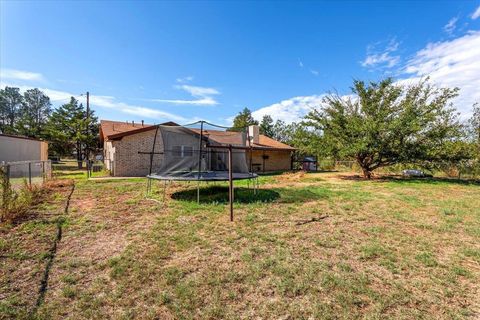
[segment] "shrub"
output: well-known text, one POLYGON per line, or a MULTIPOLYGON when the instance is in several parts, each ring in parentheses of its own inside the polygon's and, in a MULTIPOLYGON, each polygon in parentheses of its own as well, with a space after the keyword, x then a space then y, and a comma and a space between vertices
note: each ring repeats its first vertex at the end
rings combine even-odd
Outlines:
POLYGON ((23 186, 17 191, 13 190, 9 182, 8 176, 3 168, 0 168, 0 189, 2 202, 0 208, 0 222, 13 222, 25 216, 33 205, 37 204, 43 199, 44 191, 41 187, 33 185, 29 186, 25 179, 23 186))

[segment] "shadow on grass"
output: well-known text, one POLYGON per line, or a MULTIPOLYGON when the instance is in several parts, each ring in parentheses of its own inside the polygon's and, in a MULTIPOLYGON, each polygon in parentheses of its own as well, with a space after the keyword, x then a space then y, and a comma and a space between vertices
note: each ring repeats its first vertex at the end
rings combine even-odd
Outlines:
POLYGON ((420 184, 418 183, 429 184, 447 184, 470 185, 480 185, 480 179, 463 179, 443 177, 423 177, 425 178, 417 177, 406 177, 399 175, 379 176, 375 177, 370 180, 366 179, 362 176, 358 175, 341 176, 340 178, 344 180, 362 181, 385 182, 391 182, 401 184, 406 184, 413 183, 420 184))
POLYGON ((453 178, 441 177, 419 178, 411 178, 399 176, 388 176, 378 180, 383 180, 387 182, 393 182, 401 184, 404 183, 406 184, 411 183, 440 184, 447 184, 470 185, 480 185, 480 180, 476 179, 463 179, 453 178))
MULTIPOLYGON (((280 197, 280 193, 273 190, 259 189, 255 195, 253 189, 239 187, 234 189, 235 190, 234 201, 238 203, 273 202, 280 197)), ((212 186, 200 189, 200 203, 227 203, 229 200, 228 191, 228 187, 224 186, 212 186)), ((197 201, 197 189, 189 189, 176 192, 171 195, 171 198, 177 200, 195 202, 197 201)))

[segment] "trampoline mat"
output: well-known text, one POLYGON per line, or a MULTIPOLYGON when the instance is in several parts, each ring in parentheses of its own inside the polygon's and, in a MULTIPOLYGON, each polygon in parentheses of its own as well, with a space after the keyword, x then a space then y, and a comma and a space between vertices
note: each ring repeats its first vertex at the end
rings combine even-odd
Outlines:
MULTIPOLYGON (((150 179, 165 180, 192 181, 229 181, 229 175, 228 171, 220 171, 194 172, 186 172, 182 171, 180 172, 169 172, 168 174, 152 173, 146 177, 150 179)), ((258 177, 258 175, 254 173, 233 173, 233 180, 252 179, 258 177)))

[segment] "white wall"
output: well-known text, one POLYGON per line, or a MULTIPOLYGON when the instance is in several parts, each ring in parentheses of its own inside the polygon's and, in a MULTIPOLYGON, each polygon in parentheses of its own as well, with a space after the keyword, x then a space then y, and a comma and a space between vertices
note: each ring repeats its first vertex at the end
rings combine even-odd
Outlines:
POLYGON ((0 135, 0 164, 2 161, 7 162, 19 161, 42 160, 47 160, 44 153, 42 157, 42 145, 46 143, 41 141, 36 140, 13 137, 9 136, 0 135))

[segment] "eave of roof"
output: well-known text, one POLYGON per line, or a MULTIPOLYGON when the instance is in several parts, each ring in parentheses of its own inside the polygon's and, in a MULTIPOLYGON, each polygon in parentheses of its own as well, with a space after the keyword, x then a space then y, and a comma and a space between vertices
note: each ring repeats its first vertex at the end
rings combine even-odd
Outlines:
POLYGON ((141 128, 124 132, 121 132, 116 134, 110 135, 106 137, 106 140, 120 140, 125 136, 131 135, 139 133, 148 131, 153 130, 157 128, 157 126, 146 126, 141 128))
MULTIPOLYGON (((157 125, 152 125, 146 124, 139 128, 113 134, 107 135, 103 132, 102 127, 102 126, 115 122, 102 120, 101 123, 100 129, 101 133, 101 139, 106 140, 120 140, 125 136, 126 136, 139 133, 144 132, 158 128, 157 127, 157 125)), ((161 125, 170 126, 175 126, 179 125, 173 122, 169 121, 169 122, 162 123, 161 125)))
POLYGON ((30 140, 42 142, 47 142, 47 141, 39 139, 29 137, 25 136, 21 136, 8 134, 0 133, 0 136, 4 136, 6 137, 22 139, 26 140, 30 140))

